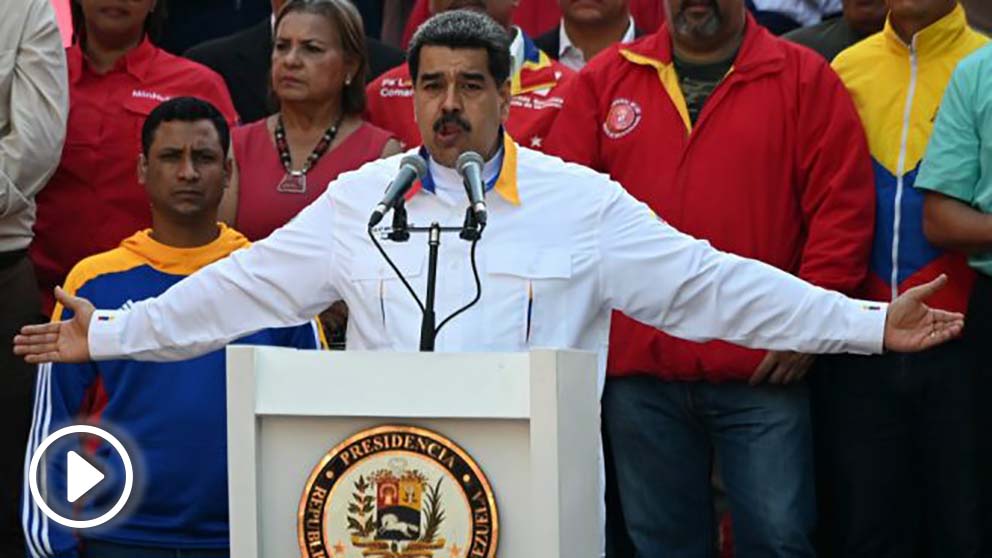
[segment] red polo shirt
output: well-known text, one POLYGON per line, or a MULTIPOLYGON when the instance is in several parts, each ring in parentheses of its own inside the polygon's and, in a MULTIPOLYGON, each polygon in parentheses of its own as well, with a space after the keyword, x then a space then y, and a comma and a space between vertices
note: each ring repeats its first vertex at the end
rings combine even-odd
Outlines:
POLYGON ((52 308, 52 288, 61 284, 71 268, 85 257, 114 248, 125 238, 151 225, 149 202, 143 188, 137 181, 137 164, 141 149, 141 128, 147 115, 162 101, 179 96, 195 96, 214 104, 232 125, 237 121, 237 115, 223 80, 208 68, 158 49, 146 39, 126 55, 106 74, 98 74, 90 66, 78 44, 66 49, 70 88, 70 110, 65 144, 59 166, 47 185, 37 196, 37 218, 30 253, 48 313, 52 308))
MULTIPOLYGON (((512 76, 512 96, 510 113, 506 128, 511 137, 521 145, 541 151, 546 136, 563 103, 563 89, 575 74, 572 70, 550 58, 536 47, 530 38, 522 34, 524 61, 519 72, 512 76)), ((391 132, 409 148, 422 144, 418 126, 414 118, 413 97, 414 88, 408 65, 404 63, 381 75, 366 87, 367 100, 366 119, 373 124, 391 132)))
MULTIPOLYGON (((833 70, 813 52, 774 37, 749 16, 744 39, 732 69, 709 97, 695 123, 691 122, 673 62, 672 40, 667 27, 632 44, 615 46, 594 58, 574 80, 548 140, 548 152, 608 174, 679 230, 708 241, 718 249, 763 261, 820 286, 851 294, 857 293, 866 276, 874 223, 873 171, 864 131, 850 96, 833 70)), ((616 313, 611 330, 608 369, 609 375, 653 374, 669 380, 742 380, 751 376, 765 353, 722 342, 695 343, 677 339, 616 313)))

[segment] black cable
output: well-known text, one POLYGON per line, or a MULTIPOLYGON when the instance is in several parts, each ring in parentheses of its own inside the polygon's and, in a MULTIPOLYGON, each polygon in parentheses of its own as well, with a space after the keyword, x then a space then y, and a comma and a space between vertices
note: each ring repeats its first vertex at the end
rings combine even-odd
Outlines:
POLYGON ((470 258, 477 290, 475 298, 466 305, 459 309, 442 321, 435 331, 435 338, 440 331, 447 323, 473 306, 478 303, 481 298, 481 283, 478 271, 476 259, 476 247, 482 232, 482 227, 480 226, 479 234, 472 242, 470 258))
MULTIPOLYGON (((386 252, 375 237, 372 227, 368 227, 368 233, 370 238, 381 254, 396 274, 406 288, 416 301, 422 313, 425 312, 425 308, 418 296, 400 271, 390 258, 386 252)), ((474 244, 473 246, 473 259, 474 257, 474 244)))

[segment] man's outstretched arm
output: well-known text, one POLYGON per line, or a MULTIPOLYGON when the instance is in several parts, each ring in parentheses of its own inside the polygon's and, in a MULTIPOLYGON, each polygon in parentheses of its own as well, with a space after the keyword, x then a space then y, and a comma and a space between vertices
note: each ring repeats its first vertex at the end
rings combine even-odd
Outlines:
POLYGON ((601 283, 607 304, 635 319, 691 341, 721 339, 747 347, 813 353, 878 353, 887 350, 906 352, 923 350, 957 337, 963 329, 963 315, 929 308, 923 301, 946 283, 945 276, 907 292, 889 305, 851 299, 837 293, 814 286, 767 264, 718 251, 707 243, 682 234, 654 216, 648 208, 614 184, 615 188, 602 212, 601 283))
POLYGON ((273 233, 270 237, 204 268, 178 283, 158 297, 137 303, 127 311, 95 311, 88 301, 57 291, 56 298, 76 314, 71 320, 36 326, 26 326, 14 340, 14 351, 30 362, 77 362, 121 358, 157 361, 187 359, 222 347, 233 340, 265 328, 304 324, 339 297, 331 281, 335 263, 332 235, 333 209, 327 196, 322 196, 302 212, 289 224, 273 233))

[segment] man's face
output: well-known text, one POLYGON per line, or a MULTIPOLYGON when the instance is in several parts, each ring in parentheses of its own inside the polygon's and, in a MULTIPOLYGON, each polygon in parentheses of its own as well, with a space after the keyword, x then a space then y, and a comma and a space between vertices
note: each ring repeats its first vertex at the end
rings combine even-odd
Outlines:
POLYGON ((192 122, 174 121, 161 123, 155 133, 147 158, 143 155, 139 162, 139 181, 144 184, 151 203, 153 213, 167 218, 187 220, 204 219, 214 220, 224 190, 229 183, 231 164, 222 149, 218 133, 212 122, 205 120, 192 122))
POLYGON ((666 0, 668 22, 672 22, 675 40, 693 49, 706 49, 718 47, 722 42, 731 40, 743 25, 743 0, 666 0))
POLYGON ((885 0, 844 0, 843 5, 844 17, 853 28, 863 33, 871 33, 876 32, 882 28, 888 11, 885 0))
POLYGON ((429 11, 433 15, 451 10, 462 9, 466 9, 486 13, 498 23, 502 26, 508 28, 512 25, 512 14, 520 0, 429 0, 429 11))
POLYGON ((565 20, 586 24, 595 24, 612 21, 628 12, 629 0, 559 0, 559 5, 565 20))
POLYGON ((88 29, 93 32, 108 36, 129 36, 142 31, 146 19, 155 6, 155 0, 77 0, 83 12, 88 29))
POLYGON ((891 16, 895 20, 935 20, 952 10, 955 4, 955 0, 886 0, 891 16))
POLYGON ((510 91, 509 81, 497 85, 488 68, 488 53, 483 49, 460 48, 456 49, 440 46, 423 46, 419 56, 419 72, 414 85, 415 115, 422 138, 433 158, 444 166, 453 167, 458 156, 465 151, 475 151, 487 158, 496 146, 500 127, 509 115, 510 91))

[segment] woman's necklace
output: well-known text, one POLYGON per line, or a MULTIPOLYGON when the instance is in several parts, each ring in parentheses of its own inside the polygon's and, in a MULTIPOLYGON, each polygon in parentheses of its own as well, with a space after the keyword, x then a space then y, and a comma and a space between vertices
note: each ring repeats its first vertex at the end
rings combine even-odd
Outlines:
POLYGON ((275 141, 279 154, 280 159, 285 170, 286 174, 277 187, 277 191, 285 193, 304 194, 307 187, 306 174, 328 150, 335 138, 344 116, 343 112, 334 124, 326 130, 322 137, 306 160, 302 169, 296 171, 292 170, 292 160, 281 114, 277 116, 277 122, 274 132, 275 141))

